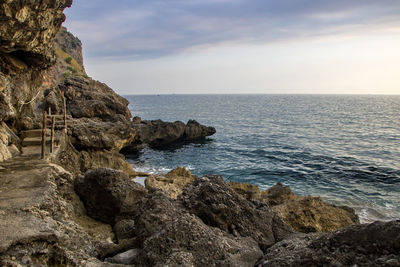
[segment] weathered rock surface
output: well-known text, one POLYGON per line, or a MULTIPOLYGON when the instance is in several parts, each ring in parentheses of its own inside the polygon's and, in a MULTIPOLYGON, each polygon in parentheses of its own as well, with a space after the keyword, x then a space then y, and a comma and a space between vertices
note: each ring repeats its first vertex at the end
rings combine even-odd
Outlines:
POLYGON ((289 186, 284 186, 280 183, 262 192, 256 186, 247 184, 235 183, 232 182, 228 185, 247 199, 266 203, 283 218, 285 222, 293 227, 296 231, 308 233, 311 232, 327 232, 336 230, 359 222, 358 218, 354 210, 348 207, 339 207, 326 203, 319 197, 306 196, 306 197, 294 195, 289 186))
POLYGON ((7 121, 10 126, 20 127, 19 122, 26 117, 33 117, 33 109, 36 97, 40 94, 39 90, 42 80, 42 70, 54 63, 55 59, 53 47, 53 40, 61 25, 65 18, 63 10, 71 5, 72 1, 68 0, 42 1, 40 2, 34 1, 21 0, 17 1, 2 1, 0 11, 0 34, 1 38, 0 51, 0 121, 7 121))
POLYGON ((227 185, 220 176, 208 176, 197 180, 185 187, 180 198, 184 206, 193 214, 199 217, 204 223, 213 227, 217 227, 226 232, 235 236, 250 237, 257 241, 260 247, 264 250, 293 233, 292 228, 283 222, 279 216, 265 204, 254 204, 238 194, 227 185))
POLYGON ((130 120, 132 116, 128 108, 129 102, 124 98, 116 94, 113 90, 103 83, 87 78, 79 77, 71 77, 66 79, 60 89, 64 92, 67 102, 67 111, 75 118, 95 118, 105 120, 113 119, 117 115, 121 115, 130 120))
POLYGON ((246 237, 235 237, 216 228, 210 227, 197 217, 188 213, 176 200, 172 200, 163 193, 159 191, 154 191, 142 200, 136 213, 135 219, 137 222, 136 233, 141 243, 141 250, 134 262, 140 266, 163 266, 166 264, 169 266, 253 266, 262 253, 257 244, 252 238, 246 237))
POLYGON ((136 204, 147 192, 143 186, 134 182, 123 172, 111 169, 101 168, 91 170, 85 173, 85 175, 78 177, 75 181, 75 189, 85 205, 88 215, 93 218, 109 224, 114 224, 116 216, 133 214, 136 209, 136 204))
POLYGON ((0 266, 52 266, 56 265, 83 266, 82 262, 90 261, 100 263, 95 257, 101 252, 97 249, 109 238, 113 238, 110 226, 92 221, 85 214, 85 210, 78 196, 74 193, 72 175, 59 166, 40 160, 35 160, 24 157, 19 157, 0 163, 0 266))
POLYGON ((184 168, 178 166, 177 168, 169 172, 165 176, 157 175, 158 176, 151 175, 146 178, 145 183, 147 189, 159 189, 165 192, 172 198, 177 198, 181 194, 183 189, 188 183, 192 182, 198 178, 191 174, 192 173, 184 168))
POLYGON ((342 229, 331 233, 294 236, 276 244, 267 251, 263 259, 255 266, 400 266, 400 221, 394 221, 390 222, 377 222, 370 224, 356 225, 348 227, 342 229))
POLYGON ((36 2, 37 1, 20 0, 18 1, 6 1, 1 4, 0 13, 1 20, 0 29, 1 37, 2 41, 0 47, 0 53, 12 54, 18 58, 22 59, 25 63, 43 68, 48 66, 54 61, 53 40, 65 18, 63 11, 66 7, 70 7, 73 0, 51 0, 36 2))
POLYGON ((164 122, 161 120, 153 120, 151 121, 143 121, 139 124, 135 123, 132 124, 137 131, 138 135, 140 138, 128 148, 132 150, 136 150, 142 147, 139 145, 147 145, 151 147, 159 147, 167 145, 175 142, 182 141, 192 141, 198 139, 204 138, 208 136, 212 135, 216 132, 215 128, 202 125, 195 121, 189 120, 186 125, 182 122, 178 121, 174 122, 164 122))

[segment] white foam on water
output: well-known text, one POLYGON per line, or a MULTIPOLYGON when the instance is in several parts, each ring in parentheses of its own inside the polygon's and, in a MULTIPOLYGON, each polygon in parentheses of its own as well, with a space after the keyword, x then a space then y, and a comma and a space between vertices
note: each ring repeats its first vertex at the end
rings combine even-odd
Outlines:
POLYGON ((131 180, 142 185, 143 186, 145 186, 145 181, 147 177, 145 176, 139 176, 134 178, 131 180))

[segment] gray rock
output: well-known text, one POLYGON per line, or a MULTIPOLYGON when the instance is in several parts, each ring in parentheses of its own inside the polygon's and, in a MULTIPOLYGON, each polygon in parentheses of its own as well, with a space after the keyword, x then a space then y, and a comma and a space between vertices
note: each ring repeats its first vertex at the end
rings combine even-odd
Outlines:
POLYGON ((114 232, 119 240, 135 237, 134 236, 135 221, 130 219, 123 219, 121 220, 120 220, 115 224, 113 228, 114 232))
POLYGON ((213 227, 217 227, 226 232, 236 236, 251 237, 259 243, 260 247, 264 250, 293 233, 293 229, 289 226, 273 211, 264 204, 260 204, 256 205, 239 195, 224 182, 221 176, 207 176, 195 181, 190 185, 185 187, 180 198, 183 204, 191 213, 196 215, 206 224, 213 227))
POLYGON ((160 191, 154 191, 141 201, 138 209, 135 214, 135 220, 137 223, 135 232, 137 236, 142 249, 134 263, 140 266, 163 266, 167 263, 171 266, 252 266, 262 254, 256 241, 249 237, 235 237, 217 228, 211 227, 205 224, 197 217, 189 213, 182 207, 178 201, 170 199, 166 194, 160 191))
POLYGON ((331 233, 305 234, 294 236, 278 243, 266 251, 264 258, 256 266, 330 266, 334 265, 339 266, 391 266, 388 264, 397 264, 400 260, 400 221, 394 221, 390 222, 377 222, 370 224, 354 225, 331 233))
POLYGON ((67 109, 74 118, 97 118, 103 120, 109 120, 119 114, 123 116, 128 120, 132 117, 128 107, 129 102, 124 98, 115 93, 114 91, 105 84, 91 79, 79 77, 70 77, 65 80, 64 84, 60 86, 61 91, 63 91, 65 95, 67 103, 67 109))
POLYGON ((139 253, 141 251, 137 249, 131 249, 122 253, 118 254, 111 258, 106 258, 105 261, 107 262, 121 264, 132 264, 139 253))
POLYGON ((81 198, 85 205, 88 215, 93 218, 109 224, 115 224, 114 220, 116 216, 124 214, 130 214, 135 211, 137 202, 147 193, 147 190, 141 185, 131 181, 128 176, 121 171, 103 168, 90 170, 75 180, 75 190, 81 198))

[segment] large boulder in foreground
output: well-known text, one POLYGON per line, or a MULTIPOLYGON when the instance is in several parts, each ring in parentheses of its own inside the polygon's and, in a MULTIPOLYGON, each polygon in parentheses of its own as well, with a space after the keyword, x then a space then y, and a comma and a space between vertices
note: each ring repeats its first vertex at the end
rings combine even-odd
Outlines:
POLYGON ((145 183, 147 189, 159 189, 167 193, 170 197, 175 199, 181 194, 183 189, 188 183, 192 182, 198 178, 191 174, 191 172, 185 168, 178 166, 177 168, 169 172, 165 176, 157 175, 158 176, 152 175, 146 178, 145 183))
POLYGON ((193 182, 193 183, 185 187, 182 194, 179 198, 187 209, 193 214, 199 217, 206 224, 213 227, 217 227, 226 232, 235 236, 250 237, 257 241, 260 247, 264 250, 293 233, 293 229, 289 226, 272 210, 267 205, 260 203, 256 205, 242 197, 229 187, 223 180, 221 176, 207 176, 193 182))
POLYGON ((136 209, 136 205, 147 192, 147 190, 141 185, 132 181, 124 172, 105 168, 96 169, 90 170, 83 176, 78 177, 75 181, 75 190, 83 201, 87 210, 89 216, 100 221, 110 224, 114 224, 116 216, 122 216, 126 214, 132 214, 136 209))
POLYGON ((249 200, 253 200, 266 203, 283 218, 283 220, 297 231, 306 233, 315 232, 327 232, 336 230, 359 222, 358 216, 356 215, 354 210, 348 207, 341 207, 326 203, 320 197, 306 196, 298 196, 293 193, 289 186, 283 186, 280 182, 274 186, 261 192, 257 186, 246 184, 230 182, 229 186, 237 192, 249 200))
POLYGON ((235 237, 217 228, 210 227, 197 217, 188 213, 180 204, 179 202, 170 198, 164 193, 160 191, 154 191, 142 200, 136 213, 135 220, 137 223, 135 233, 141 243, 141 250, 133 262, 138 266, 252 266, 262 256, 262 252, 255 241, 249 237, 235 237))
POLYGON ((267 251, 263 259, 255 266, 343 266, 400 266, 400 220, 389 222, 376 222, 371 224, 355 225, 330 233, 323 233, 294 236, 276 244, 267 251))

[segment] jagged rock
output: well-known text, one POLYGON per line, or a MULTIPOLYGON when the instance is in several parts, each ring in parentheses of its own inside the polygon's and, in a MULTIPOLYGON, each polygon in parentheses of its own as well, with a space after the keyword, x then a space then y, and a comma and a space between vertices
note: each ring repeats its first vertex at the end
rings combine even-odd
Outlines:
POLYGON ((131 219, 120 219, 122 220, 118 220, 116 224, 114 225, 113 229, 119 241, 123 239, 127 239, 132 238, 134 237, 135 221, 131 219))
MULTIPOLYGON (((57 106, 62 107, 61 92, 58 88, 58 85, 62 83, 68 77, 72 76, 83 77, 87 77, 83 64, 82 49, 82 44, 80 40, 69 32, 65 27, 61 27, 55 38, 54 46, 56 53, 56 63, 52 66, 43 72, 43 81, 42 86, 43 90, 50 89, 57 92, 57 106)), ((42 108, 47 111, 50 105, 54 103, 49 103, 49 99, 46 99, 42 108)), ((57 111, 61 115, 62 110, 57 111)), ((52 110, 56 111, 53 107, 52 110)))
POLYGON ((54 55, 52 50, 53 44, 53 40, 61 25, 65 18, 63 11, 66 7, 70 7, 73 0, 56 0, 52 1, 48 0, 39 2, 26 0, 20 0, 18 1, 6 1, 1 4, 0 13, 1 20, 0 29, 1 41, 0 52, 14 55, 29 65, 39 66, 41 68, 47 67, 54 62, 54 55))
POLYGON ((136 116, 132 119, 132 123, 136 124, 140 124, 142 120, 141 117, 136 116))
POLYGON ((249 184, 247 183, 229 182, 228 185, 231 188, 237 193, 240 195, 241 195, 247 199, 248 200, 255 200, 260 201, 261 199, 261 192, 258 186, 249 184))
POLYGON ((251 237, 259 243, 260 247, 264 250, 284 238, 293 233, 292 228, 283 222, 281 218, 265 204, 256 205, 240 196, 226 184, 220 176, 207 176, 193 182, 193 183, 184 188, 183 192, 180 198, 184 206, 193 214, 197 215, 205 223, 213 227, 217 227, 226 232, 236 236, 251 237))
POLYGON ((78 177, 75 181, 75 189, 84 203, 89 216, 96 219, 109 224, 115 224, 115 217, 122 214, 130 214, 135 211, 137 202, 148 192, 143 186, 134 182, 125 174, 121 171, 103 168, 90 170, 83 176, 78 177))
POLYGON ((283 219, 287 223, 292 226, 295 230, 306 233, 313 232, 324 232, 333 231, 355 223, 359 223, 358 218, 355 214, 355 211, 349 208, 346 209, 322 202, 324 201, 319 197, 306 196, 308 197, 299 197, 295 200, 291 200, 279 205, 272 207, 283 219))
POLYGON ((101 150, 84 150, 79 153, 80 157, 78 160, 79 163, 77 163, 80 168, 80 172, 84 173, 90 169, 101 168, 110 168, 123 171, 126 175, 132 175, 136 174, 131 164, 126 161, 125 157, 121 154, 117 152, 113 151, 101 150))
POLYGON ((359 222, 358 216, 356 215, 354 210, 348 207, 339 207, 326 203, 319 197, 306 196, 306 197, 294 195, 289 186, 283 186, 280 182, 272 187, 262 192, 258 188, 257 186, 230 182, 229 186, 247 199, 266 203, 283 218, 283 220, 297 231, 306 233, 313 232, 324 232, 333 231, 359 222))
POLYGON ((182 137, 186 140, 194 140, 208 136, 210 136, 216 133, 216 131, 214 127, 209 127, 202 125, 196 121, 194 120, 189 120, 185 126, 184 137, 182 137))
POLYGON ((389 222, 376 222, 371 224, 355 225, 344 228, 335 232, 320 234, 294 236, 276 244, 267 251, 263 259, 255 266, 399 266, 400 258, 400 220, 389 222))
POLYGON ((70 77, 65 80, 64 84, 59 87, 64 92, 67 102, 67 111, 75 118, 97 118, 103 120, 109 120, 119 114, 123 116, 128 120, 132 117, 128 107, 129 102, 124 98, 115 93, 114 91, 105 84, 88 78, 76 77, 70 77))
POLYGON ((271 206, 282 204, 288 201, 296 199, 296 195, 292 192, 289 186, 284 186, 280 183, 278 182, 277 184, 270 188, 265 190, 261 195, 261 199, 265 202, 269 204, 271 206))
POLYGON ((139 146, 144 144, 153 147, 159 147, 167 145, 175 142, 188 140, 189 141, 206 137, 212 135, 216 132, 215 128, 202 125, 195 121, 191 120, 185 125, 184 123, 179 121, 173 122, 165 122, 161 120, 153 120, 149 121, 143 121, 139 124, 133 122, 132 125, 137 131, 140 138, 136 142, 131 145, 130 150, 137 150, 139 146))
POLYGON ((165 192, 172 198, 177 198, 181 194, 184 187, 189 183, 194 181, 197 177, 191 174, 191 172, 179 166, 177 168, 168 172, 165 176, 157 175, 158 176, 151 175, 146 178, 145 183, 147 189, 159 189, 165 192))
POLYGON ((72 144, 79 150, 101 150, 120 151, 125 146, 126 146, 138 138, 134 129, 130 127, 129 121, 118 121, 114 122, 108 121, 100 121, 84 118, 80 119, 76 119, 71 122, 68 129, 72 144))
POLYGON ((197 217, 190 214, 175 200, 168 198, 165 194, 160 191, 154 191, 145 198, 141 202, 135 216, 135 220, 137 224, 135 232, 139 239, 142 249, 136 258, 134 263, 140 266, 160 266, 167 263, 171 266, 253 266, 262 253, 257 244, 252 238, 234 237, 218 229, 206 225, 197 217))

